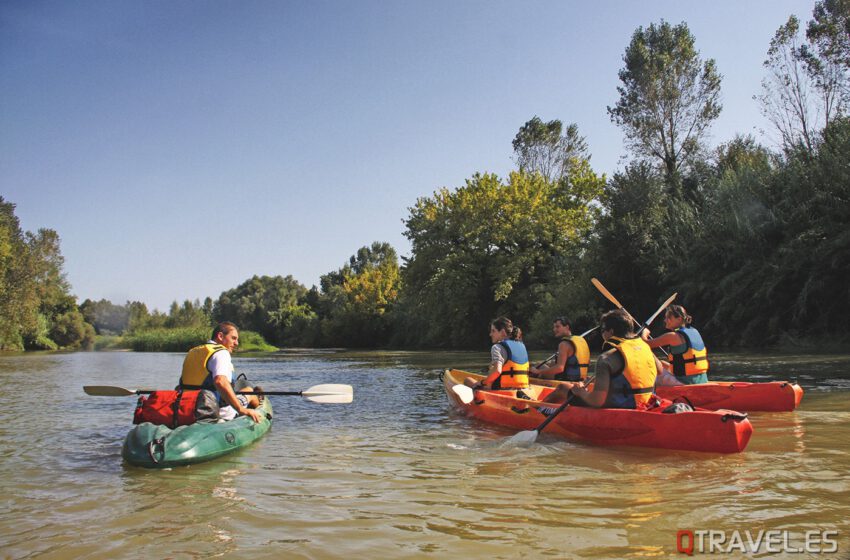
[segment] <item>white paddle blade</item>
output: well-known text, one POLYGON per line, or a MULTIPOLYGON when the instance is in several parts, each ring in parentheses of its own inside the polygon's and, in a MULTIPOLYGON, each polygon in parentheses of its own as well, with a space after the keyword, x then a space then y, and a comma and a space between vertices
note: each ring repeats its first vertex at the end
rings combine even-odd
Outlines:
POLYGON ((137 394, 136 390, 127 389, 122 387, 108 386, 84 386, 83 389, 86 394, 96 396, 129 396, 137 394))
POLYGON ((472 402, 474 398, 474 394, 472 388, 461 384, 457 384, 452 387, 452 391, 457 394, 459 398, 463 404, 468 404, 472 402))
POLYGON ((314 386, 302 392, 302 396, 313 402, 328 404, 347 404, 353 402, 353 390, 350 385, 340 384, 324 384, 314 386))
POLYGON ((529 430, 525 431, 519 432, 506 440, 502 445, 502 447, 518 446, 529 446, 535 443, 539 433, 538 430, 529 430))

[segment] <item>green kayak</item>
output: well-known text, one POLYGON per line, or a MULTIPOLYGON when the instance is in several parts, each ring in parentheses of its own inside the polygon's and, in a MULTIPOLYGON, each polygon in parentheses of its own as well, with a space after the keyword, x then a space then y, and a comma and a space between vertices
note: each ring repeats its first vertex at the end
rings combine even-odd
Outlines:
POLYGON ((251 418, 242 416, 230 421, 209 423, 201 422, 186 426, 180 426, 173 430, 169 427, 145 422, 133 428, 125 438, 122 453, 125 460, 132 465, 150 468, 166 468, 192 464, 211 460, 249 445, 261 437, 270 429, 272 420, 272 409, 268 398, 265 398, 259 408, 265 416, 259 423, 255 423, 251 418))

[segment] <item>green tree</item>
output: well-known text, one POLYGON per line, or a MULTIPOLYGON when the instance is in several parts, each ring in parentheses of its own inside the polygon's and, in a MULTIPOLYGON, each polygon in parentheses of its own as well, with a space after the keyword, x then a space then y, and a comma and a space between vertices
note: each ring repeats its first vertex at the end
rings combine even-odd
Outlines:
POLYGON ((813 155, 821 138, 821 131, 835 119, 847 113, 850 103, 850 40, 848 33, 850 18, 850 3, 845 0, 829 0, 815 4, 813 20, 809 21, 805 38, 801 35, 800 22, 794 14, 777 30, 770 44, 764 64, 768 74, 762 81, 762 92, 754 98, 759 102, 762 111, 779 135, 781 146, 787 151, 793 151, 800 145, 804 146, 807 153, 813 155))
POLYGON ((23 331, 31 332, 37 329, 38 315, 38 302, 34 284, 27 270, 29 250, 15 212, 15 205, 6 201, 0 196, 0 349, 11 350, 22 349, 24 344, 23 331))
POLYGON ((825 59, 850 71, 850 0, 821 0, 816 2, 813 11, 813 19, 808 22, 806 34, 809 41, 817 52, 825 59))
POLYGON ((670 198, 666 191, 664 179, 655 166, 646 161, 633 161, 623 171, 616 173, 608 182, 601 198, 603 211, 596 230, 597 235, 588 265, 621 302, 654 302, 664 289, 666 272, 671 264, 669 244, 671 239, 667 219, 670 213, 670 198))
POLYGON ((93 338, 93 328, 85 322, 76 305, 74 297, 69 294, 70 287, 62 270, 64 260, 61 254, 59 236, 54 230, 40 229, 37 233, 23 232, 14 213, 15 205, 0 198, 0 349, 55 349, 59 347, 72 348, 89 345, 93 338))
POLYGON ((539 117, 535 116, 520 128, 512 143, 516 162, 520 171, 530 173, 539 172, 547 181, 556 182, 568 175, 571 168, 580 161, 588 159, 586 139, 579 134, 577 124, 571 123, 564 132, 561 120, 554 120, 544 123, 539 117))
POLYGON ((592 203, 601 191, 603 181, 587 173, 576 192, 564 192, 572 185, 547 182, 542 175, 516 172, 510 175, 506 184, 493 174, 476 174, 457 190, 441 189, 428 198, 420 198, 410 211, 405 234, 412 244, 412 254, 403 273, 405 295, 403 305, 408 344, 470 347, 486 338, 486 324, 498 314, 508 314, 520 326, 538 311, 540 294, 545 292, 558 262, 576 267, 595 217, 592 203))
POLYGON ((383 346, 388 343, 390 324, 389 314, 398 297, 401 279, 397 252, 387 243, 375 242, 370 246, 360 248, 340 270, 321 276, 321 291, 318 307, 320 311, 322 340, 324 344, 344 346, 365 347, 383 346))
POLYGON ((213 320, 218 321, 231 321, 238 325, 240 329, 259 332, 268 342, 282 344, 295 333, 289 332, 291 323, 287 324, 292 315, 305 312, 302 301, 308 290, 291 276, 255 276, 235 288, 222 293, 213 308, 213 320))
POLYGON ((701 140, 722 109, 720 100, 721 78, 713 59, 702 61, 695 47, 695 39, 685 23, 673 26, 664 21, 646 28, 640 27, 635 31, 623 58, 625 66, 618 72, 622 85, 617 88, 620 97, 615 106, 607 108, 611 120, 624 130, 627 145, 637 156, 658 161, 668 177, 674 177, 680 170, 698 151, 701 140))

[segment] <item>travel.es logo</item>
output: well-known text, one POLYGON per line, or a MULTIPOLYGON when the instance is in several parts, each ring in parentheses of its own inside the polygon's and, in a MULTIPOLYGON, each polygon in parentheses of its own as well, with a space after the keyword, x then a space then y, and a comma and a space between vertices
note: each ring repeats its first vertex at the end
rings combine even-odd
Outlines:
POLYGON ((721 554, 742 553, 746 554, 767 553, 773 554, 786 553, 828 554, 838 552, 837 530, 813 530, 802 533, 778 530, 741 531, 703 530, 678 530, 676 537, 677 552, 691 556, 695 554, 721 554))

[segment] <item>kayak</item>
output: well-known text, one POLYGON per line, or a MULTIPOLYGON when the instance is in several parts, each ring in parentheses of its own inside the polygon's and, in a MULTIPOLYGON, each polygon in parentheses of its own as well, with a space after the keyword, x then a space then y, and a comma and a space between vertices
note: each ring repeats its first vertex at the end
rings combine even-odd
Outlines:
MULTIPOLYGON (((720 453, 734 453, 744 451, 754 430, 746 415, 730 410, 698 410, 673 414, 662 413, 663 406, 648 410, 597 408, 569 406, 545 427, 545 433, 582 440, 601 445, 620 445, 720 453)), ((535 400, 530 401, 513 397, 510 391, 477 391, 472 402, 466 405, 452 389, 454 385, 463 383, 467 377, 479 381, 483 376, 453 369, 444 371, 442 378, 449 401, 458 409, 468 415, 487 422, 518 430, 534 430, 547 418, 534 407, 554 389, 550 386, 532 384, 525 392, 535 400)))
POLYGON ((659 397, 673 400, 684 397, 695 407, 711 409, 723 408, 749 412, 766 411, 774 412, 793 411, 800 405, 804 390, 797 384, 786 381, 761 383, 739 382, 710 382, 702 384, 674 386, 660 386, 655 389, 659 397))
POLYGON ((260 423, 255 423, 250 417, 241 416, 229 421, 207 422, 200 422, 172 429, 167 426, 144 422, 133 428, 126 436, 121 454, 130 465, 152 468, 166 468, 193 464, 211 460, 245 447, 260 438, 270 429, 272 421, 272 408, 268 398, 264 398, 258 409, 264 414, 260 423))

